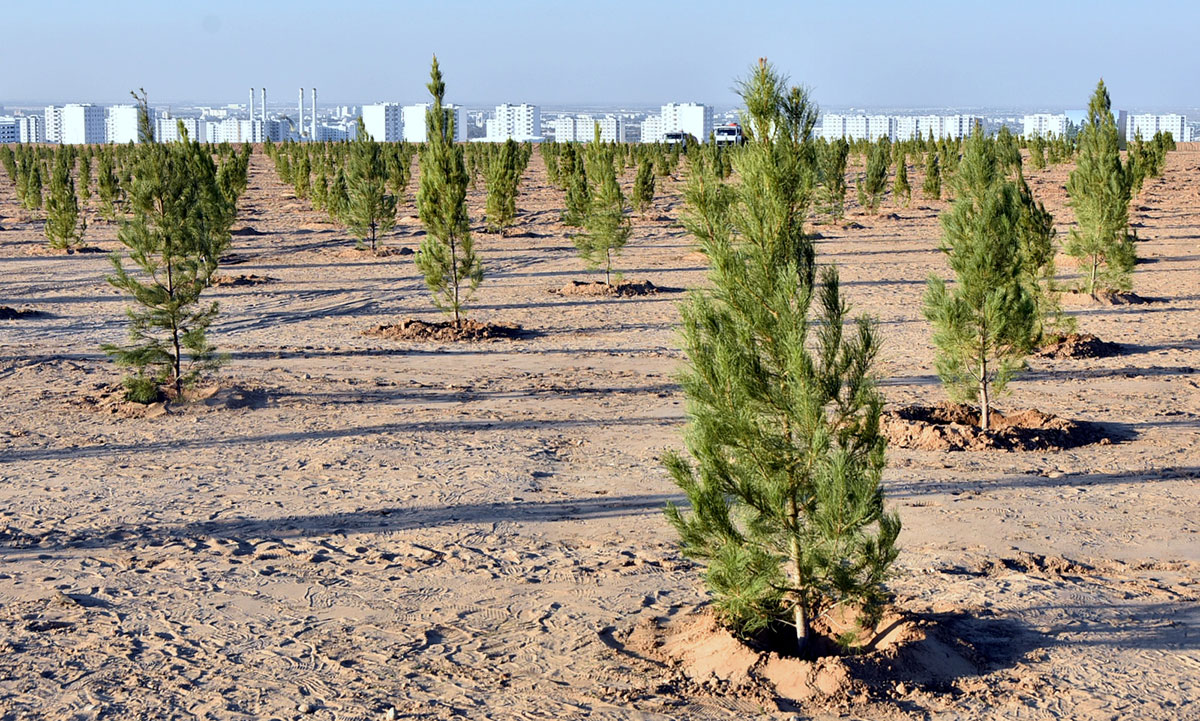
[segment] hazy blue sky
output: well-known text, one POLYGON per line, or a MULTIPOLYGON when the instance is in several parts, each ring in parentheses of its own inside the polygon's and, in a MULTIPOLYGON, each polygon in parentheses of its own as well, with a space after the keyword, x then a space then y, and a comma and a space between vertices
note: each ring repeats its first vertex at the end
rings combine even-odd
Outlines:
POLYGON ((267 86, 271 101, 294 101, 297 87, 317 87, 322 102, 423 101, 430 57, 436 51, 447 80, 448 100, 470 104, 525 101, 544 104, 693 101, 733 104, 732 82, 759 56, 766 56, 794 79, 811 87, 818 102, 828 105, 967 106, 1083 106, 1098 77, 1104 76, 1118 108, 1200 106, 1200 13, 1195 2, 959 1, 810 3, 742 0, 675 2, 640 0, 452 2, 341 2, 337 0, 150 2, 120 0, 65 2, 7 3, 0 19, 0 101, 118 101, 133 87, 145 86, 152 102, 243 102, 249 87, 267 86))

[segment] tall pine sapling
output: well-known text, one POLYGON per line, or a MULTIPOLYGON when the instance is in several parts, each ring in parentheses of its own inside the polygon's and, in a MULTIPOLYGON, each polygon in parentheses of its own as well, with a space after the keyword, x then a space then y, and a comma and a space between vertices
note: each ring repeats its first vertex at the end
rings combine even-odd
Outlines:
POLYGON ((599 141, 597 132, 597 140, 588 147, 588 174, 593 183, 587 215, 584 220, 584 231, 573 236, 574 243, 586 265, 589 269, 604 268, 606 285, 612 287, 612 270, 615 256, 619 255, 631 235, 630 221, 625 212, 625 199, 617 181, 612 149, 599 141))
POLYGON ((487 172, 486 217, 489 232, 498 233, 503 237, 516 218, 516 200, 522 171, 519 145, 510 137, 488 159, 487 172))
MULTIPOLYGON (((343 216, 348 227, 362 245, 363 241, 369 241, 371 252, 377 251, 377 236, 389 232, 395 225, 396 197, 388 193, 388 175, 381 144, 371 139, 362 120, 359 116, 357 138, 351 143, 346 175, 347 201, 343 216)), ((298 167, 307 178, 308 169, 307 154, 302 156, 303 164, 298 167)))
POLYGON ((879 345, 874 326, 866 317, 848 330, 836 270, 826 269, 817 285, 813 244, 801 225, 809 192, 804 172, 803 145, 787 138, 794 125, 783 110, 785 81, 763 60, 740 87, 754 137, 733 161, 740 181, 734 188, 730 224, 716 218, 705 224, 713 234, 699 238, 709 259, 712 289, 694 291, 683 307, 683 333, 688 362, 682 377, 690 421, 684 437, 692 460, 670 453, 664 464, 689 500, 690 512, 670 504, 667 516, 680 534, 684 552, 705 564, 704 577, 720 620, 744 636, 785 625, 793 627, 796 652, 804 657, 815 652, 813 623, 823 614, 844 606, 869 626, 888 596, 882 583, 895 556, 900 519, 884 510, 880 480, 886 457, 879 423, 883 400, 875 386, 872 369, 879 345))
POLYGON ((86 227, 86 219, 80 214, 75 185, 70 173, 66 148, 60 148, 55 156, 49 191, 45 206, 44 233, 51 248, 70 251, 80 242, 86 227))
POLYGON ((483 267, 475 251, 470 231, 466 200, 468 180, 462 148, 454 144, 453 120, 443 109, 445 86, 435 55, 432 64, 430 82, 427 86, 435 102, 427 113, 427 141, 420 157, 420 183, 417 199, 419 214, 428 234, 416 255, 416 264, 423 274, 436 306, 452 316, 456 326, 461 326, 463 307, 483 280, 483 267))
POLYGON ((1076 168, 1070 174, 1067 185, 1069 202, 1076 214, 1077 226, 1071 230, 1063 251, 1079 261, 1080 269, 1084 274, 1082 291, 1095 296, 1101 291, 1123 291, 1132 288, 1132 274, 1137 258, 1133 235, 1129 231, 1129 206, 1132 197, 1128 171, 1122 165, 1118 146, 1119 136, 1106 87, 1101 79, 1089 103, 1088 117, 1079 136, 1079 150, 1076 168))
POLYGON ((217 367, 221 361, 208 341, 207 331, 218 311, 217 302, 201 303, 201 295, 210 284, 221 253, 229 242, 227 209, 218 209, 210 200, 220 196, 219 187, 203 188, 206 182, 215 186, 215 174, 197 173, 196 156, 208 152, 182 141, 168 144, 144 144, 137 148, 133 180, 129 189, 131 218, 122 222, 117 238, 127 247, 132 268, 127 268, 119 252, 111 256, 115 273, 107 281, 130 295, 137 305, 126 310, 130 320, 130 344, 104 346, 104 351, 120 365, 134 369, 134 373, 124 379, 128 399, 148 404, 164 393, 176 399, 204 372, 217 367))
POLYGON ((992 397, 1001 393, 1039 337, 1040 324, 1035 300, 1022 265, 1022 205, 1016 185, 1004 177, 993 143, 979 133, 969 138, 965 155, 954 178, 955 203, 942 217, 943 235, 941 247, 955 276, 956 284, 949 288, 941 277, 929 277, 922 313, 933 326, 933 341, 937 347, 936 368, 945 386, 954 400, 978 403, 981 429, 989 430, 992 397))

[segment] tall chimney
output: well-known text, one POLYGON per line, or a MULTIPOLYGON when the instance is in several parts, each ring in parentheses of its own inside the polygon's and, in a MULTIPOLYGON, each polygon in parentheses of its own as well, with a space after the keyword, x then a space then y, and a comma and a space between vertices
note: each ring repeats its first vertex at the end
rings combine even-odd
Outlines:
POLYGON ((261 115, 261 119, 264 128, 263 132, 266 133, 267 111, 267 92, 264 86, 261 90, 261 107, 260 111, 261 115))
POLYGON ((249 90, 249 132, 252 143, 255 135, 254 130, 255 119, 254 116, 254 89, 252 86, 249 90))
POLYGON ((310 135, 310 141, 317 141, 317 125, 316 114, 317 92, 316 88, 311 88, 311 106, 310 110, 311 114, 310 135))
POLYGON ((303 89, 302 86, 299 90, 299 116, 297 124, 297 131, 300 137, 297 139, 302 139, 304 134, 304 96, 303 89))

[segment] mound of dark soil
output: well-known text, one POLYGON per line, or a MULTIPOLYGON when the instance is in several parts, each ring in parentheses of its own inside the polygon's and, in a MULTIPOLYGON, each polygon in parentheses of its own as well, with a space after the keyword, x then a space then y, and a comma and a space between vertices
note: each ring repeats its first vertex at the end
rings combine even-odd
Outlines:
POLYGON ((224 287, 228 287, 251 286, 264 284, 276 281, 278 279, 267 276, 261 276, 253 274, 243 274, 234 276, 214 275, 211 281, 211 286, 224 287))
POLYGON ((94 246, 79 246, 71 248, 52 248, 46 245, 35 245, 28 248, 27 253, 31 255, 40 256, 74 255, 78 254, 82 255, 104 253, 104 249, 94 246))
POLYGON ((855 221, 851 221, 843 224, 843 230, 855 230, 864 229, 865 226, 855 221))
POLYGON ((161 393, 155 402, 146 404, 129 401, 126 397, 126 388, 120 383, 100 383, 93 387, 92 391, 78 398, 76 402, 92 411, 128 418, 154 418, 167 415, 223 409, 258 408, 265 406, 267 401, 267 392, 262 388, 236 384, 198 386, 184 391, 182 398, 177 399, 169 397, 166 393, 161 393))
POLYGON ((250 226, 246 225, 231 229, 230 234, 234 236, 259 236, 266 235, 266 233, 261 232, 250 226))
POLYGON ((951 451, 956 450, 1061 450, 1110 440, 1095 424, 1065 419, 1032 409, 1006 414, 993 410, 989 419, 989 431, 979 429, 979 412, 973 407, 949 403, 936 406, 915 405, 885 412, 883 420, 883 431, 891 446, 919 450, 951 451))
POLYGON ((678 289, 655 286, 651 281, 635 282, 624 282, 613 285, 600 281, 586 282, 572 281, 560 288, 551 290, 552 293, 563 296, 610 297, 630 297, 651 295, 670 292, 678 292, 678 289))
POLYGON ((242 264, 248 262, 251 258, 234 253, 232 253, 222 256, 218 260, 218 264, 225 266, 242 264))
POLYGON ((0 306, 0 320, 16 320, 24 318, 29 318, 41 316, 41 312, 33 309, 17 309, 7 306, 0 306))
POLYGON ((626 633, 614 632, 608 644, 627 654, 660 664, 669 677, 652 681, 666 683, 668 687, 693 686, 695 691, 717 693, 723 697, 774 705, 781 710, 858 707, 870 717, 878 719, 872 701, 894 703, 899 698, 945 692, 953 696, 994 667, 1010 665, 1022 655, 1021 630, 991 619, 977 618, 961 612, 920 615, 889 613, 877 626, 859 634, 864 643, 853 656, 829 655, 810 661, 741 641, 724 628, 709 611, 701 609, 671 617, 643 617, 626 633))
POLYGON ((483 323, 465 319, 457 326, 451 321, 431 323, 414 319, 407 319, 395 324, 386 324, 364 331, 365 335, 380 337, 392 340, 411 341, 431 341, 448 342, 516 339, 529 335, 520 325, 483 323))
POLYGON ((415 251, 408 247, 388 247, 380 246, 374 252, 368 247, 355 247, 342 250, 339 254, 344 257, 354 257, 371 256, 379 258, 395 256, 406 256, 413 255, 415 251))
POLYGON ((1073 333, 1059 338, 1038 348, 1032 355, 1036 357, 1055 359, 1082 358, 1101 358, 1117 355, 1122 351, 1119 344, 1103 341, 1093 334, 1077 334, 1073 333))
POLYGON ((1161 298, 1144 297, 1132 292, 1119 292, 1101 291, 1093 295, 1080 292, 1066 292, 1061 294, 1061 300, 1063 305, 1074 307, 1098 307, 1129 305, 1138 305, 1164 302, 1161 298))

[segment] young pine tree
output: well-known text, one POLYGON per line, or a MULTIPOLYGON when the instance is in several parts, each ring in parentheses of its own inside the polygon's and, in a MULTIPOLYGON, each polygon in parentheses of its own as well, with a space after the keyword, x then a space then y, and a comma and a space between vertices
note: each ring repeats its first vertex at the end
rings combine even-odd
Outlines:
POLYGON ((942 217, 943 235, 941 248, 955 274, 955 285, 950 289, 941 277, 931 276, 928 281, 923 313, 933 326, 937 370, 952 399, 977 402, 982 430, 989 430, 992 398, 1003 390, 1037 340, 1040 326, 1035 300, 1022 267, 1021 230, 1022 208, 1016 184, 1004 177, 994 146, 979 132, 968 140, 966 152, 954 180, 955 203, 942 217))
POLYGON ((91 152, 84 152, 79 159, 79 169, 78 196, 81 208, 81 212, 86 212, 91 195, 91 181, 92 175, 91 156, 91 152))
POLYGON ((638 165, 633 188, 633 204, 644 217, 653 204, 655 190, 655 178, 651 162, 644 160, 638 165))
POLYGON ((560 172, 566 185, 565 196, 565 205, 562 215, 562 221, 564 225, 575 227, 582 226, 587 215, 590 199, 588 178, 583 154, 575 143, 568 143, 563 148, 560 172))
POLYGON ((1075 212, 1078 227, 1072 229, 1064 249, 1067 254, 1077 259, 1084 274, 1083 290, 1094 296, 1101 290, 1116 291, 1132 288, 1132 273, 1137 258, 1133 236, 1128 229, 1128 211, 1131 198, 1131 190, 1127 170, 1122 166, 1118 145, 1119 136, 1108 93, 1102 80, 1098 84, 1089 104, 1087 121, 1079 135, 1079 151, 1077 165, 1068 178, 1067 190, 1071 206, 1075 212))
POLYGON ((516 218, 516 201, 522 172, 520 146, 509 137, 488 160, 487 173, 486 218, 489 232, 498 233, 503 237, 516 218))
MULTIPOLYGON (((377 236, 388 232, 395 226, 396 198, 387 192, 388 175, 382 149, 379 143, 371 139, 360 116, 356 138, 351 144, 346 177, 348 200, 344 215, 346 224, 360 242, 369 241, 371 252, 377 251, 377 236)), ((305 155, 303 169, 307 175, 307 155, 305 155)))
POLYGON ((931 200, 941 200, 941 180, 940 167, 938 159, 938 154, 935 149, 931 148, 926 155, 925 170, 922 191, 924 198, 931 200))
POLYGON ((343 168, 339 166, 330 187, 327 204, 327 210, 331 220, 338 223, 345 222, 350 202, 347 179, 343 168))
POLYGON ((113 151, 108 149, 101 149, 97 163, 97 191, 100 202, 99 212, 102 217, 111 222, 116 220, 117 205, 120 195, 120 189, 117 176, 114 169, 113 151))
POLYGON ((201 294, 209 286, 221 253, 228 243, 228 216, 210 201, 220 195, 219 187, 204 188, 216 175, 198 174, 194 158, 204 149, 179 142, 167 144, 145 144, 138 146, 129 198, 132 217, 121 225, 117 238, 127 247, 132 268, 127 270, 120 254, 111 256, 115 274, 107 282, 129 294, 138 305, 127 310, 130 321, 130 343, 124 346, 106 345, 104 349, 119 365, 135 369, 124 381, 128 399, 149 404, 165 392, 176 399, 205 371, 215 368, 221 361, 207 340, 207 331, 218 311, 217 302, 201 303, 201 294))
POLYGON ((858 198, 861 205, 871 212, 876 212, 886 190, 886 184, 888 172, 888 160, 889 148, 882 142, 876 142, 871 148, 864 173, 860 175, 858 187, 858 198))
POLYGON ((827 144, 819 157, 823 199, 826 212, 835 220, 840 220, 844 215, 845 199, 847 184, 845 175, 850 149, 848 142, 842 137, 827 144))
POLYGON ((588 148, 588 173, 593 183, 590 193, 591 200, 584 222, 584 231, 574 236, 573 241, 588 269, 604 268, 606 285, 612 287, 612 270, 615 256, 619 255, 631 234, 630 220, 625 213, 625 199, 617 181, 612 149, 597 140, 588 148))
POLYGON ((78 204, 75 185, 70 173, 66 148, 61 148, 55 157, 48 197, 45 204, 45 212, 44 233, 51 248, 66 250, 70 251, 81 239, 86 226, 86 220, 81 225, 81 215, 78 204))
POLYGON ((431 80, 427 87, 435 100, 427 115, 427 140, 420 158, 420 184, 417 199, 419 215, 428 233, 416 256, 416 264, 423 274, 438 308, 452 315, 456 326, 461 325, 463 307, 483 280, 483 267, 474 250, 466 204, 468 178, 462 148, 454 145, 453 119, 442 110, 445 86, 435 55, 432 63, 431 80))
POLYGON ((896 157, 896 175, 893 190, 893 198, 898 203, 903 202, 903 206, 907 208, 911 200, 911 187, 909 183, 907 170, 906 157, 904 151, 898 151, 896 157))
POLYGON ((688 497, 690 513, 670 504, 666 514, 680 534, 684 552, 705 564, 704 577, 720 619, 742 635, 791 625, 798 654, 813 654, 813 621, 840 605, 859 611, 870 622, 887 596, 882 583, 895 555, 900 519, 884 510, 880 479, 886 460, 879 422, 883 401, 871 373, 879 342, 873 324, 865 317, 848 330, 836 270, 826 270, 817 285, 813 244, 801 225, 809 193, 802 145, 788 138, 791 122, 783 110, 785 81, 763 60, 740 86, 753 136, 734 161, 740 182, 732 188, 730 223, 720 216, 700 225, 713 231, 697 237, 709 259, 712 290, 695 290, 683 307, 684 346, 689 360, 681 378, 690 416, 685 438, 691 461, 671 452, 664 460, 673 478, 688 497))

